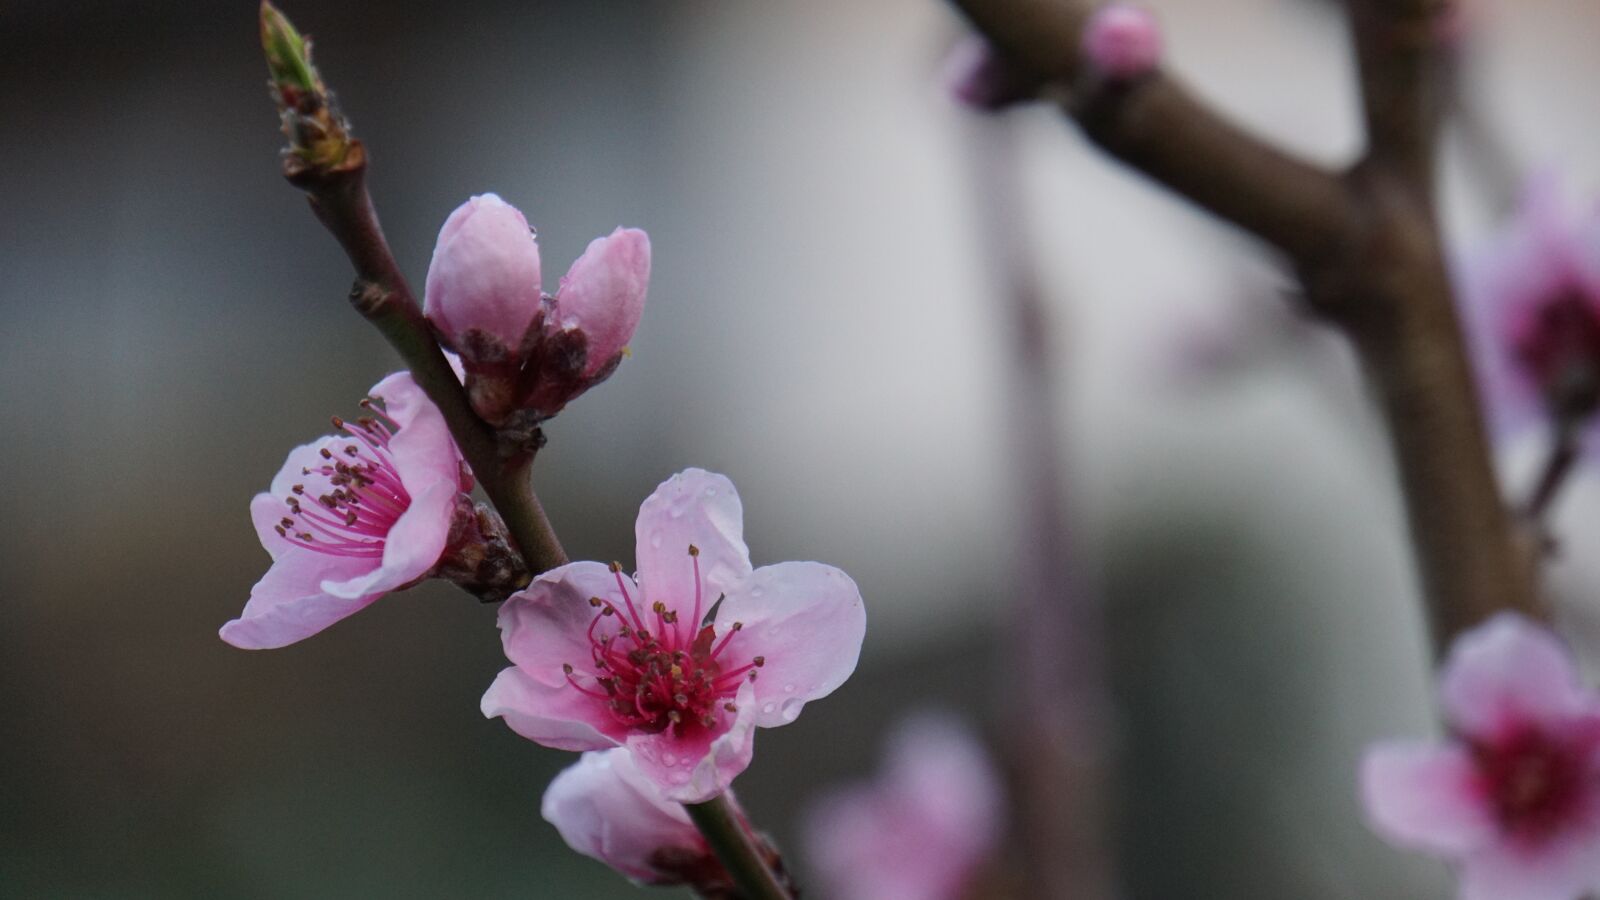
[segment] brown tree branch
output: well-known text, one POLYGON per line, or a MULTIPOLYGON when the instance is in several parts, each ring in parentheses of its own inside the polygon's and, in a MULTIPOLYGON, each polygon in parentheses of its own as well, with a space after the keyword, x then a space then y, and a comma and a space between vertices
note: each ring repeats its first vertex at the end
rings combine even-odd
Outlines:
POLYGON ((1235 128, 1160 73, 1122 84, 1095 78, 1078 48, 1090 8, 1074 0, 952 0, 1009 61, 1068 91, 1067 110, 1107 152, 1284 252, 1295 265, 1312 307, 1351 337, 1386 415, 1437 649, 1451 637, 1499 609, 1540 610, 1531 566, 1518 544, 1489 460, 1483 425, 1442 256, 1432 201, 1434 147, 1442 95, 1435 23, 1442 0, 1350 0, 1371 152, 1349 172, 1339 177, 1299 161, 1235 128))

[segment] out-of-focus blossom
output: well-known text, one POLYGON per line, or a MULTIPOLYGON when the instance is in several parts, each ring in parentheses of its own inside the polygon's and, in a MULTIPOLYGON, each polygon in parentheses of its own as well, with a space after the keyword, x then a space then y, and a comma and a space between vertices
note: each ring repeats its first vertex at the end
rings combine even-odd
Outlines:
POLYGON ((1375 830, 1398 845, 1446 857, 1460 864, 1462 900, 1577 900, 1600 888, 1600 698, 1582 686, 1574 664, 1564 647, 1546 629, 1506 612, 1457 639, 1441 675, 1440 696, 1451 737, 1444 743, 1384 743, 1368 751, 1360 774, 1364 803, 1375 830))
POLYGON ((1600 214, 1577 219, 1564 207, 1557 178, 1547 175, 1532 181, 1516 218, 1490 243, 1459 262, 1456 279, 1488 415, 1498 434, 1506 437, 1536 423, 1558 422, 1570 427, 1591 420, 1600 403, 1600 214))
POLYGON ((542 816, 555 826, 571 849, 605 863, 636 882, 663 886, 689 884, 705 888, 728 878, 681 804, 664 799, 658 786, 640 772, 626 748, 585 752, 576 763, 557 775, 547 789, 542 802, 542 816))
POLYGON ((830 694, 854 671, 864 633, 865 613, 856 585, 839 569, 813 562, 788 562, 753 570, 742 538, 743 510, 732 483, 723 476, 692 468, 665 481, 642 505, 636 524, 637 581, 626 576, 620 566, 580 561, 547 572, 500 608, 503 647, 511 662, 482 698, 484 715, 503 718, 521 736, 558 749, 591 750, 623 745, 632 752, 641 771, 676 802, 702 802, 722 792, 751 761, 754 727, 775 727, 794 720, 807 702, 830 694), (716 604, 715 621, 705 621, 716 604))
POLYGON ((222 626, 222 640, 245 649, 277 648, 299 641, 362 609, 387 593, 409 586, 430 573, 446 551, 458 510, 458 497, 472 485, 441 414, 406 372, 386 377, 370 391, 379 404, 365 403, 371 414, 352 422, 334 419, 338 433, 293 449, 269 488, 251 501, 251 515, 260 540, 273 559, 271 568, 255 586, 240 617, 222 626))
POLYGON ((540 257, 536 239, 522 213, 492 193, 473 197, 453 212, 441 230, 427 278, 424 311, 444 346, 460 355, 466 388, 475 410, 491 424, 532 426, 558 413, 567 402, 605 379, 618 365, 639 322, 646 297, 651 263, 650 241, 642 230, 618 228, 608 237, 596 239, 563 278, 554 298, 542 291, 540 257))
POLYGON ((819 800, 807 814, 803 829, 813 863, 827 882, 823 895, 835 900, 956 900, 970 887, 973 877, 996 850, 1001 835, 1003 803, 999 779, 981 745, 956 720, 925 713, 900 725, 889 739, 884 770, 875 781, 838 791, 819 800))
POLYGON ((1158 24, 1152 12, 1137 6, 1115 3, 1101 7, 1092 14, 1083 33, 1083 50, 1090 63, 1103 74, 1114 79, 1130 79, 1152 72, 1159 64, 1164 44, 1158 24))
POLYGON ((1027 72, 1005 60, 983 35, 970 34, 963 37, 949 52, 943 66, 943 81, 950 94, 958 101, 972 108, 985 111, 996 111, 1028 99, 1037 94, 1043 82, 1040 78, 1027 72))

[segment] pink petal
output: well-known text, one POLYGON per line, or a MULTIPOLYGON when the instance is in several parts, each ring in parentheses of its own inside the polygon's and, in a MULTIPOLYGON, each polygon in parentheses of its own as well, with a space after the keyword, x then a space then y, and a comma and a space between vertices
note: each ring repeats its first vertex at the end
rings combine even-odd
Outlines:
MULTIPOLYGON (((607 566, 595 562, 576 562, 548 571, 534 580, 527 588, 508 599, 499 610, 498 621, 506 656, 531 679, 556 688, 568 685, 563 666, 570 664, 585 672, 591 671, 592 653, 588 631, 598 611, 589 604, 591 596, 613 601, 620 612, 627 613, 616 585, 616 577, 607 566)), ((617 616, 605 617, 596 633, 602 637, 619 629, 617 616)), ((638 601, 638 590, 625 575, 623 581, 638 601)))
POLYGON ((308 473, 304 470, 321 467, 326 462, 320 455, 323 448, 336 452, 343 444, 339 437, 324 436, 291 450, 270 484, 268 492, 257 494, 251 501, 251 517, 261 543, 274 560, 298 546, 276 533, 275 526, 290 514, 285 500, 293 495, 292 490, 295 485, 304 485, 307 494, 314 497, 328 492, 332 488, 328 477, 316 471, 308 473))
POLYGON ((1582 833, 1575 833, 1547 846, 1519 847, 1504 842, 1468 858, 1461 871, 1461 900, 1581 900, 1600 888, 1600 834, 1591 827, 1582 833))
POLYGON ((981 742, 958 720, 945 714, 923 713, 903 721, 889 737, 886 755, 886 778, 895 794, 915 801, 921 826, 937 837, 929 842, 965 856, 964 865, 977 866, 1002 837, 1003 792, 1000 777, 981 742))
POLYGON ((1456 639, 1442 672, 1440 690, 1447 720, 1457 731, 1481 739, 1492 739, 1509 729, 1528 724, 1565 722, 1594 702, 1581 686, 1574 664, 1565 647, 1546 629, 1514 613, 1501 613, 1456 639))
POLYGON ((366 607, 379 598, 380 594, 343 598, 331 596, 321 590, 320 584, 327 578, 351 578, 373 565, 370 559, 338 557, 292 547, 276 559, 270 569, 252 589, 251 596, 239 618, 227 622, 218 633, 225 642, 243 649, 274 649, 289 645, 319 632, 366 607))
POLYGON ((1163 42, 1159 27, 1149 10, 1127 4, 1113 3, 1098 8, 1090 17, 1083 34, 1083 50, 1092 64, 1106 74, 1114 78, 1131 78, 1152 71, 1160 61, 1163 42))
POLYGON ((670 730, 655 734, 631 734, 626 741, 626 746, 633 755, 640 772, 661 789, 664 798, 681 803, 702 803, 729 789, 734 779, 748 767, 753 756, 753 686, 747 681, 740 689, 734 701, 738 711, 727 730, 719 734, 700 733, 688 738, 675 737, 670 730))
POLYGON ((407 586, 426 575, 438 562, 444 551, 454 513, 457 487, 453 482, 436 482, 420 495, 413 495, 410 504, 385 536, 381 566, 346 580, 330 578, 323 582, 322 589, 331 595, 346 598, 390 592, 407 586))
POLYGON ((653 783, 640 773, 627 749, 617 748, 583 754, 577 763, 558 774, 545 793, 541 806, 541 815, 555 827, 573 850, 607 864, 639 883, 652 883, 661 877, 650 861, 659 850, 673 848, 700 854, 709 852, 682 805, 663 799, 653 783))
POLYGON ((742 538, 742 507, 734 486, 726 477, 692 467, 664 481, 642 504, 636 523, 636 556, 641 585, 649 602, 661 601, 684 616, 690 615, 695 595, 694 563, 687 550, 692 545, 699 549, 698 563, 703 580, 703 608, 709 610, 717 597, 751 572, 748 549, 742 538))
POLYGON ((1389 840, 1403 846, 1455 857, 1464 856, 1494 840, 1497 828, 1492 810, 1479 785, 1477 770, 1468 750, 1458 745, 1433 745, 1413 743, 1384 743, 1369 749, 1361 765, 1360 778, 1363 803, 1373 828, 1389 840))
POLYGON ((453 211, 441 230, 426 279, 424 311, 430 320, 453 341, 459 341, 468 329, 477 329, 495 337, 509 349, 517 349, 541 304, 540 261, 536 240, 521 213, 492 193, 473 197, 453 211))
POLYGON ((554 749, 576 751, 605 749, 618 745, 627 732, 594 699, 566 685, 558 687, 541 683, 514 666, 501 671, 483 697, 480 707, 486 718, 502 717, 513 731, 525 738, 554 749))
POLYGON ((415 493, 438 481, 454 481, 458 479, 462 458, 440 410, 416 383, 409 372, 401 371, 388 376, 373 387, 369 393, 383 400, 385 413, 397 423, 398 430, 388 446, 407 492, 415 493))
POLYGON ((651 265, 651 244, 645 231, 618 227, 611 235, 593 240, 562 280, 556 301, 561 327, 579 329, 587 336, 588 345, 585 374, 594 375, 629 344, 641 318, 646 298, 651 265))
POLYGON ((805 703, 828 695, 840 686, 856 668, 865 629, 865 611, 858 588, 844 572, 816 562, 787 562, 762 568, 729 589, 715 624, 720 635, 727 632, 735 621, 742 623, 742 630, 733 637, 727 649, 740 661, 759 655, 765 660, 755 683, 756 725, 769 728, 791 722, 799 715, 805 703))

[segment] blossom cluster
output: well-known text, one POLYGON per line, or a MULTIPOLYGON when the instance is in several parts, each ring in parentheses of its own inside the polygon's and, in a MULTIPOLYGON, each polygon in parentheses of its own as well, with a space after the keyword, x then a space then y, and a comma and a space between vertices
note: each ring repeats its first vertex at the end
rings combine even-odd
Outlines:
MULTIPOLYGON (((754 730, 793 722, 806 704, 834 692, 856 667, 865 629, 865 611, 856 584, 839 569, 811 561, 753 567, 743 536, 743 504, 729 478, 696 468, 672 476, 644 501, 636 523, 636 573, 616 563, 575 562, 530 577, 494 510, 471 500, 474 479, 440 412, 407 372, 380 381, 356 420, 333 419, 336 433, 292 450, 270 487, 250 504, 258 536, 273 560, 241 614, 220 630, 224 641, 249 649, 284 647, 321 631, 387 595, 435 576, 501 604, 497 620, 509 665, 483 694, 482 711, 532 741, 560 750, 588 752, 550 785, 542 811, 571 845, 643 883, 692 885, 706 897, 728 888, 728 877, 683 807, 725 795, 753 757, 754 730)), ((541 291, 538 243, 520 212, 491 193, 471 198, 451 215, 441 231, 426 281, 425 314, 456 366, 474 410, 493 427, 542 423, 617 368, 641 316, 651 262, 646 233, 626 228, 593 242, 551 296, 541 291)))

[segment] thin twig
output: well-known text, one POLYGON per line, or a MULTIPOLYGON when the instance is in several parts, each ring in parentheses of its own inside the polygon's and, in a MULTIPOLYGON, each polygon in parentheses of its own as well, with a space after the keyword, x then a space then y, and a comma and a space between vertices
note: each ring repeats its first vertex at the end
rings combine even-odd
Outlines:
POLYGON ((1560 425, 1555 430, 1545 462, 1535 486, 1521 507, 1521 515, 1529 523, 1541 529, 1550 507, 1579 457, 1580 446, 1575 429, 1569 425, 1560 425))
POLYGON ((1011 630, 1002 675, 1015 741, 1012 774, 1015 831, 1032 897, 1060 900, 1102 900, 1116 896, 1111 842, 1105 832, 1106 795, 1111 791, 1112 765, 1106 746, 1110 711, 1105 672, 1102 611, 1078 565, 1069 521, 1058 425, 1058 399, 1048 313, 1026 235, 1015 130, 1011 121, 984 119, 972 124, 971 159, 979 245, 985 256, 1007 343, 1010 450, 1020 579, 1010 610, 1011 630))

